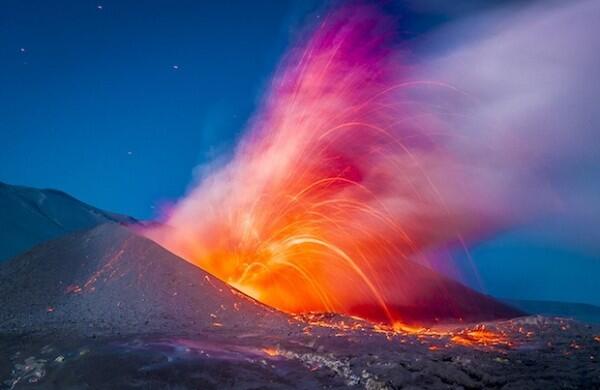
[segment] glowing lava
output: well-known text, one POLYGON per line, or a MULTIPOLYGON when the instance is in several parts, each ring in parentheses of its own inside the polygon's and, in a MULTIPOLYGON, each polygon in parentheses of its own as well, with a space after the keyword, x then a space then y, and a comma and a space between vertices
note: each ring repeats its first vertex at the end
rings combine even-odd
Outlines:
POLYGON ((351 6, 334 12, 322 19, 302 45, 291 50, 276 73, 262 107, 229 163, 211 171, 165 218, 165 225, 149 229, 146 234, 167 248, 261 302, 289 313, 316 312, 335 312, 385 320, 391 323, 406 320, 398 307, 409 304, 418 306, 436 282, 444 289, 446 281, 433 277, 412 261, 424 258, 423 251, 462 240, 485 228, 485 205, 489 200, 489 193, 471 180, 473 174, 443 142, 451 135, 437 114, 445 109, 442 103, 424 104, 417 96, 424 90, 439 90, 441 95, 461 99, 466 98, 454 89, 440 83, 408 80, 398 50, 393 50, 393 22, 368 6, 351 6))

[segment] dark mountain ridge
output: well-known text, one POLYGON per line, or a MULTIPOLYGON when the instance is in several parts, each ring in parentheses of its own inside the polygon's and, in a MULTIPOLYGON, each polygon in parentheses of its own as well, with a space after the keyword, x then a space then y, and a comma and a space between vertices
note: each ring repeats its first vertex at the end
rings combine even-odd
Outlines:
POLYGON ((111 222, 121 224, 129 224, 137 222, 134 218, 101 210, 78 200, 71 196, 61 191, 50 189, 38 189, 21 186, 15 186, 0 182, 0 262, 22 253, 38 243, 65 235, 71 232, 88 229, 104 223, 111 222))

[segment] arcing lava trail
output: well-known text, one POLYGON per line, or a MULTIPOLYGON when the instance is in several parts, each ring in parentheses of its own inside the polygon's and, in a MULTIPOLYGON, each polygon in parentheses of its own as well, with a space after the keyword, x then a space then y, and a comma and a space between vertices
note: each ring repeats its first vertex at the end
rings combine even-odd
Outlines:
POLYGON ((286 312, 326 311, 394 321, 410 321, 410 315, 397 308, 408 305, 417 306, 435 290, 441 305, 470 298, 444 296, 464 293, 462 288, 418 264, 428 250, 477 237, 498 223, 503 203, 492 195, 494 191, 475 178, 478 167, 469 166, 445 142, 454 136, 442 119, 451 113, 451 104, 445 105, 444 100, 468 102, 469 98, 453 87, 437 82, 410 79, 408 68, 402 64, 402 52, 394 48, 394 22, 370 6, 351 6, 336 10, 320 20, 303 44, 290 51, 277 71, 264 102, 231 161, 208 176, 169 212, 163 226, 147 229, 146 235, 174 252, 262 302, 286 312), (421 94, 436 91, 439 101, 424 103, 421 94))

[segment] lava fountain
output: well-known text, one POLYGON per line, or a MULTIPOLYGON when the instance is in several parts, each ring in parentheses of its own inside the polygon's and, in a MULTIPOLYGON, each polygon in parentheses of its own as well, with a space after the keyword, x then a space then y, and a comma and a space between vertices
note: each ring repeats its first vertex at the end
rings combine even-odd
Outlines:
POLYGON ((471 98, 450 85, 430 80, 411 80, 408 66, 403 65, 403 51, 395 47, 394 21, 370 6, 347 6, 329 13, 285 56, 260 107, 230 162, 205 176, 198 185, 164 217, 164 225, 147 229, 145 235, 259 301, 288 313, 335 312, 393 322, 410 320, 410 315, 400 308, 408 305, 428 307, 427 297, 435 290, 437 305, 448 305, 452 294, 470 291, 461 299, 475 301, 478 294, 439 275, 420 264, 429 250, 475 238, 497 223, 500 206, 492 190, 475 178, 478 167, 469 166, 445 141, 456 136, 442 118, 453 113, 445 99, 470 104, 471 98), (441 98, 434 102, 424 102, 421 94, 434 92, 441 98))

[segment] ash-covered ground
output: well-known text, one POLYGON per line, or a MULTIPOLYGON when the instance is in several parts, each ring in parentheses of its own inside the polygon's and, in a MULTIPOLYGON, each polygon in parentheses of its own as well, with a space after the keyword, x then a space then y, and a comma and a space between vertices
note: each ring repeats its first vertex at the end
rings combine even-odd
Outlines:
POLYGON ((0 375, 3 389, 37 388, 58 389, 110 388, 173 389, 355 388, 377 389, 600 389, 600 328, 560 318, 525 317, 512 320, 444 330, 389 330, 373 327, 360 321, 334 316, 312 316, 302 320, 304 326, 281 332, 267 332, 259 328, 243 332, 219 329, 184 336, 168 335, 91 336, 81 337, 61 333, 9 335, 0 336, 0 375))
POLYGON ((0 389, 197 389, 334 388, 399 389, 492 388, 503 389, 600 388, 600 327, 564 319, 533 316, 468 325, 437 327, 431 329, 391 328, 337 315, 316 314, 293 317, 262 305, 154 243, 117 224, 107 224, 41 244, 0 266, 0 389))

